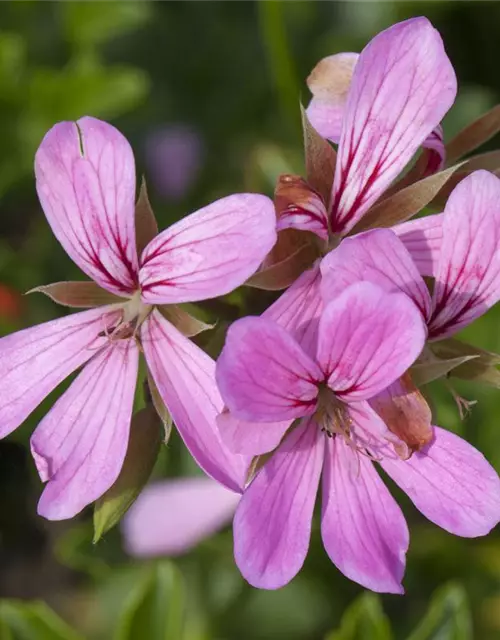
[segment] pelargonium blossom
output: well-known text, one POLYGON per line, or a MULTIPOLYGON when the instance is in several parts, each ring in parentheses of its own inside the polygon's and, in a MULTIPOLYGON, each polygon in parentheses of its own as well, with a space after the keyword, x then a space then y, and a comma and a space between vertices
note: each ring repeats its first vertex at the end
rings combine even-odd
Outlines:
POLYGON ((276 240, 273 204, 267 197, 247 193, 223 198, 176 223, 149 241, 141 253, 138 249, 144 238, 135 237, 135 170, 133 153, 126 139, 112 126, 87 116, 76 122, 57 123, 45 136, 36 154, 35 169, 38 195, 49 224, 66 252, 94 282, 62 283, 40 288, 57 300, 63 290, 66 304, 83 307, 101 306, 17 332, 0 340, 0 435, 4 437, 18 427, 38 405, 64 378, 86 365, 36 429, 31 439, 32 452, 42 481, 47 482, 38 506, 39 513, 50 519, 69 518, 102 495, 116 480, 126 454, 140 352, 144 353, 148 370, 184 441, 203 470, 237 492, 242 485, 246 470, 242 457, 229 455, 222 444, 214 422, 223 405, 215 383, 215 362, 174 326, 176 318, 183 312, 174 305, 224 295, 244 282, 256 269, 276 240))
MULTIPOLYGON (((470 537, 487 534, 500 518, 500 478, 481 454, 459 437, 435 426, 433 442, 406 461, 397 455, 398 439, 369 405, 368 400, 396 380, 415 361, 425 343, 426 331, 422 316, 409 297, 400 293, 387 293, 367 281, 352 285, 326 306, 320 318, 315 356, 311 357, 285 329, 263 317, 244 318, 231 325, 217 368, 217 382, 226 405, 238 420, 255 423, 228 438, 232 445, 237 439, 239 452, 257 453, 263 438, 258 433, 268 431, 269 450, 274 449, 243 494, 234 519, 235 559, 244 577, 255 587, 271 589, 282 587, 299 572, 307 553, 316 494, 322 476, 321 532, 324 546, 333 563, 349 578, 374 591, 400 593, 409 535, 403 514, 376 472, 373 462, 379 463, 427 518, 454 534, 470 537)), ((233 424, 222 420, 220 426, 223 437, 233 424)))
MULTIPOLYGON (((343 94, 337 87, 320 96, 320 108, 335 111, 339 117, 336 123, 338 146, 333 184, 327 203, 317 194, 312 194, 309 206, 291 207, 280 215, 278 229, 294 228, 311 232, 321 239, 324 255, 336 247, 346 235, 353 233, 365 214, 377 203, 423 144, 431 147, 431 140, 443 117, 454 102, 457 86, 455 73, 443 46, 441 37, 426 18, 418 17, 396 24, 380 33, 352 60, 349 81, 343 94)), ((421 274, 430 276, 434 274, 442 236, 441 223, 443 217, 439 214, 401 223, 392 227, 410 251, 421 274)), ((320 259, 298 278, 267 313, 279 322, 288 308, 306 299, 315 301, 313 305, 304 304, 302 314, 296 313, 284 320, 298 326, 316 322, 321 308, 320 283, 320 259)), ((314 124, 321 128, 316 110, 317 101, 308 108, 314 124)), ((333 130, 330 122, 330 138, 333 130)))

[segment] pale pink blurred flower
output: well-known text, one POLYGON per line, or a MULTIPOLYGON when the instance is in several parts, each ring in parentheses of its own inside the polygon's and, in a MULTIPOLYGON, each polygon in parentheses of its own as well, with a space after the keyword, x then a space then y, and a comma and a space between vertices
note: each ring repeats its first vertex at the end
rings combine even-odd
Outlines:
POLYGON ((202 477, 193 477, 163 480, 155 482, 145 488, 125 516, 122 523, 122 530, 126 550, 133 556, 144 557, 164 555, 171 556, 185 553, 230 523, 241 495, 230 490, 210 478, 202 477))
POLYGON ((184 197, 198 177, 202 165, 204 154, 204 146, 200 135, 195 129, 183 124, 174 124, 156 130, 147 136, 145 146, 147 169, 153 185, 160 195, 169 200, 179 200, 184 197))
POLYGON ((410 458, 402 461, 397 452, 401 443, 371 407, 368 401, 400 377, 416 359, 425 343, 426 331, 422 316, 409 297, 401 293, 388 293, 366 281, 352 285, 326 306, 320 317, 316 350, 308 352, 280 326, 265 318, 246 318, 235 322, 229 329, 225 346, 217 364, 217 382, 230 413, 249 427, 234 429, 234 422, 223 417, 218 424, 223 437, 237 451, 247 455, 261 453, 262 433, 267 433, 268 452, 275 449, 245 491, 234 518, 235 559, 244 577, 254 586, 270 589, 282 587, 299 572, 308 550, 313 510, 321 476, 322 480, 321 530, 324 546, 333 563, 349 578, 374 591, 400 593, 409 536, 404 516, 371 464, 376 460, 426 517, 453 534, 472 537, 487 534, 500 520, 500 481, 497 474, 478 451, 455 435, 434 426, 433 441, 410 458))
POLYGON ((223 447, 214 421, 223 406, 215 381, 215 362, 171 324, 155 305, 171 305, 224 295, 244 282, 257 268, 275 241, 275 216, 272 202, 264 196, 248 194, 233 195, 222 199, 185 218, 153 238, 139 255, 136 244, 135 219, 136 184, 134 158, 130 145, 114 127, 88 116, 76 122, 60 122, 47 133, 36 155, 35 167, 38 196, 54 234, 72 259, 94 282, 84 284, 96 301, 75 306, 102 306, 17 332, 0 340, 0 436, 4 437, 19 426, 37 406, 67 376, 86 365, 36 429, 31 440, 32 451, 41 479, 48 483, 39 501, 38 512, 49 519, 69 518, 103 494, 119 475, 127 448, 140 350, 144 353, 148 369, 185 442, 200 466, 210 475, 237 492, 243 484, 247 465, 241 457, 232 455, 223 447))

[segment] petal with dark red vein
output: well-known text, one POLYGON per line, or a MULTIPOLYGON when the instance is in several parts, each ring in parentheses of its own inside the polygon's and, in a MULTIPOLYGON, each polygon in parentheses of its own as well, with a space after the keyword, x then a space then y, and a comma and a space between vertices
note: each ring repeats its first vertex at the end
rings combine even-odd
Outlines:
POLYGON ((4 437, 19 426, 44 398, 64 379, 98 352, 107 342, 107 338, 99 335, 119 319, 121 313, 110 307, 101 308, 77 313, 20 331, 0 339, 0 437, 4 437))
POLYGON ((391 228, 396 233, 410 254, 419 272, 423 276, 435 276, 440 252, 443 235, 442 225, 443 221, 443 214, 436 214, 401 223, 391 228))
POLYGON ((121 469, 127 448, 137 376, 139 351, 135 340, 115 342, 99 352, 87 365, 38 426, 31 439, 31 449, 41 479, 48 482, 39 501, 38 513, 51 520, 69 519, 97 499, 114 483, 121 469))
POLYGON ((352 82, 347 100, 340 138, 332 200, 331 227, 333 232, 345 233, 350 230, 407 164, 418 148, 439 123, 452 104, 456 94, 456 78, 438 33, 425 17, 408 20, 393 26, 377 35, 362 52, 355 67, 352 82))
POLYGON ((138 261, 135 234, 135 165, 132 149, 120 132, 106 123, 90 117, 85 117, 76 122, 62 122, 54 126, 45 136, 36 154, 35 161, 36 186, 40 201, 53 232, 68 254, 79 267, 102 287, 116 294, 132 293, 137 286, 138 261))
POLYGON ((276 242, 276 217, 272 201, 267 197, 256 194, 238 194, 223 198, 179 221, 153 239, 143 252, 141 260, 140 278, 143 302, 150 304, 169 304, 201 300, 227 294, 240 285, 255 272, 276 242))
POLYGON ((195 460, 206 473, 233 491, 241 491, 244 486, 249 460, 239 455, 231 454, 223 444, 216 423, 216 418, 223 409, 223 403, 215 381, 215 362, 204 352, 178 331, 155 310, 148 317, 142 327, 141 340, 148 367, 160 394, 171 415, 182 438, 195 460))

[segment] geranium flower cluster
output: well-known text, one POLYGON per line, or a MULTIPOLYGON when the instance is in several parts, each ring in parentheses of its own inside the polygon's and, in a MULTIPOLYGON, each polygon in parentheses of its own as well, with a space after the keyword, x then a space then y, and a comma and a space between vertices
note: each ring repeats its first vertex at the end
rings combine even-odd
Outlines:
POLYGON ((126 459, 133 454, 129 437, 140 358, 144 360, 149 390, 146 399, 167 423, 170 416, 197 464, 213 479, 179 480, 146 488, 125 519, 126 544, 137 555, 181 552, 234 516, 235 560, 243 576, 255 587, 274 589, 285 585, 299 572, 307 554, 317 493, 321 482, 321 535, 328 556, 347 577, 375 591, 400 593, 410 535, 403 514, 376 471, 378 465, 404 490, 425 517, 453 534, 469 537, 485 535, 500 521, 500 479, 480 452, 456 435, 435 425, 419 385, 448 375, 487 380, 499 358, 450 337, 494 305, 500 297, 500 180, 486 169, 494 169, 492 154, 484 154, 446 168, 495 133, 490 113, 445 146, 440 122, 455 100, 457 80, 438 33, 424 17, 397 24, 376 36, 360 54, 338 54, 321 61, 308 80, 313 97, 303 116, 307 175, 280 177, 273 201, 261 194, 237 194, 220 199, 159 233, 143 186, 136 203, 135 164, 130 145, 114 127, 91 118, 57 124, 43 139, 35 160, 37 189, 42 207, 59 242, 91 281, 58 283, 37 288, 61 304, 88 309, 0 339, 0 433, 7 436, 67 376, 82 369, 37 428, 31 439, 32 456, 45 487, 38 512, 49 519, 70 518, 117 486, 126 459), (237 319, 229 328, 217 364, 189 338, 210 328, 181 306, 224 295, 244 284, 267 290, 287 289, 261 316, 237 319), (436 208, 445 200, 444 212, 411 220, 428 205, 436 208), (404 173, 417 152, 418 160, 404 173))

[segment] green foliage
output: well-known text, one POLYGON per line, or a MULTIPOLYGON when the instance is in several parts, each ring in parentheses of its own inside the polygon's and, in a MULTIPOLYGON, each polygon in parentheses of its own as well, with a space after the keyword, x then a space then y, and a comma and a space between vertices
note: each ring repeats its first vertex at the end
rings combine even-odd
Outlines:
POLYGON ((24 602, 13 600, 2 600, 0 604, 0 640, 84 640, 81 636, 74 631, 43 602, 24 602))
POLYGON ((345 613, 342 618, 340 629, 331 633, 327 636, 326 640, 392 640, 392 634, 389 621, 384 613, 379 599, 375 594, 369 593, 365 593, 354 602, 345 613))

